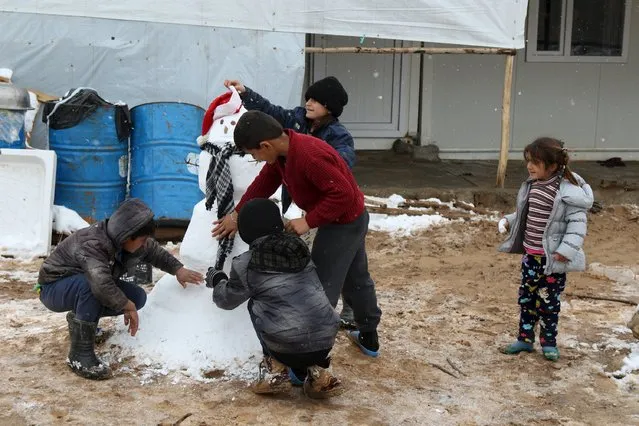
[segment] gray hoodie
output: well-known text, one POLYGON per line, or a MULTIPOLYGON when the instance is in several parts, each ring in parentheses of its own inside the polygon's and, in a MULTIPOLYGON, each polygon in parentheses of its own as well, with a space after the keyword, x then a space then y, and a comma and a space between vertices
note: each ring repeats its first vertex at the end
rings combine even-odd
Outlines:
POLYGON ((170 274, 175 274, 183 265, 152 238, 148 238, 145 245, 134 253, 128 253, 121 249, 121 244, 150 221, 154 217, 151 209, 139 199, 128 199, 118 208, 109 219, 94 224, 87 228, 79 230, 59 244, 53 252, 44 262, 39 271, 38 282, 43 286, 72 275, 83 274, 87 276, 92 292, 101 304, 116 311, 121 311, 129 300, 116 284, 116 280, 129 271, 133 271, 136 265, 141 261, 149 262, 154 266, 170 274))
MULTIPOLYGON (((579 185, 575 185, 566 179, 562 178, 543 236, 543 246, 546 258, 545 274, 562 273, 573 271, 583 271, 586 267, 586 259, 583 250, 583 242, 587 232, 587 212, 592 206, 594 199, 591 187, 578 175, 573 173, 579 185), (569 262, 559 262, 552 258, 552 253, 558 253, 567 258, 569 262)), ((499 251, 510 253, 524 253, 523 243, 528 205, 528 197, 533 180, 529 179, 521 185, 517 199, 516 212, 505 216, 509 224, 510 232, 508 239, 500 246, 499 251)))

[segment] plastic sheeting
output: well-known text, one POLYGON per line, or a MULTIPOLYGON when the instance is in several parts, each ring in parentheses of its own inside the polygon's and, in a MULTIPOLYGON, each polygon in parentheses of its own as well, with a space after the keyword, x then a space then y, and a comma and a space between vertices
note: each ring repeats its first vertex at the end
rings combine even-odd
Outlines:
POLYGON ((317 0, 312 2, 296 0, 262 1, 252 0, 236 0, 230 3, 212 0, 139 0, 88 2, 84 0, 70 0, 63 2, 56 0, 0 0, 0 10, 33 13, 117 19, 127 19, 151 22, 159 22, 272 31, 358 36, 467 45, 512 48, 523 48, 527 0, 317 0))
MULTIPOLYGON (((275 103, 289 107, 300 105, 304 71, 304 36, 297 34, 130 21, 40 15, 0 12, 0 67, 13 69, 13 83, 20 87, 33 88, 52 95, 61 96, 73 87, 93 87, 104 98, 112 102, 122 101, 131 106, 149 102, 180 101, 205 107, 216 97, 225 91, 223 80, 227 78, 237 78, 267 96, 275 103)), ((120 16, 131 16, 133 11, 125 6, 120 16)), ((56 10, 65 5, 59 2, 52 10, 56 10)), ((8 4, 0 0, 0 6, 8 4)))

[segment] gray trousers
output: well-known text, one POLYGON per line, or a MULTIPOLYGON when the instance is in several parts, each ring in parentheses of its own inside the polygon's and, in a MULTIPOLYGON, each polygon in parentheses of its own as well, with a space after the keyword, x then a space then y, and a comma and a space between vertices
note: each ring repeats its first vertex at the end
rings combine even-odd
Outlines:
POLYGON ((369 212, 365 211, 354 222, 346 224, 330 224, 319 227, 312 247, 312 259, 316 266, 318 275, 330 303, 335 307, 342 293, 346 302, 352 307, 355 321, 360 331, 364 332, 375 331, 380 321, 381 311, 377 304, 375 286, 368 270, 368 263, 365 245, 365 238, 368 230, 369 218, 369 212))

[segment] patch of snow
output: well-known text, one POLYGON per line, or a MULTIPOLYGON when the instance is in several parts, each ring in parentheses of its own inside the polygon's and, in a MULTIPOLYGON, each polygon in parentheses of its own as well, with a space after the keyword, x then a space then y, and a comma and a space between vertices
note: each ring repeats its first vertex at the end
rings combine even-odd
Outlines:
POLYGON ((77 212, 64 206, 54 205, 52 209, 53 213, 53 228, 57 233, 69 235, 80 229, 88 227, 89 225, 77 212))
POLYGON ((403 197, 397 194, 392 194, 387 200, 387 206, 391 208, 396 208, 405 203, 406 199, 403 197))
POLYGON ((418 216, 400 215, 388 215, 372 213, 370 217, 369 229, 375 231, 387 232, 394 236, 408 236, 417 231, 427 229, 433 226, 444 224, 450 220, 439 215, 422 215, 418 216))
POLYGON ((20 270, 0 270, 0 281, 5 281, 10 280, 31 283, 36 284, 38 276, 38 272, 31 272, 20 270))

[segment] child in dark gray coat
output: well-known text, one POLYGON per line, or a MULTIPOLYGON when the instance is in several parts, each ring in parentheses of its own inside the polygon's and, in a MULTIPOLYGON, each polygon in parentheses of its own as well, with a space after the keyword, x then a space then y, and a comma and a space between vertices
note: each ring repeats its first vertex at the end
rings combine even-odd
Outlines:
POLYGON ((339 317, 326 296, 311 259, 308 247, 297 235, 286 233, 278 207, 268 199, 252 199, 242 208, 238 216, 238 230, 241 238, 250 245, 250 250, 233 259, 232 267, 229 278, 224 272, 210 268, 206 278, 207 286, 214 288, 213 301, 220 308, 229 310, 234 309, 248 300, 248 308, 255 330, 263 348, 264 358, 260 363, 258 380, 253 386, 254 393, 273 394, 288 391, 292 383, 304 385, 304 392, 311 398, 327 398, 343 393, 342 383, 328 371, 330 361, 329 354, 333 346, 339 326, 339 317))

